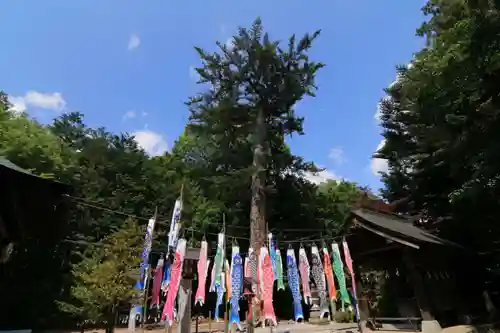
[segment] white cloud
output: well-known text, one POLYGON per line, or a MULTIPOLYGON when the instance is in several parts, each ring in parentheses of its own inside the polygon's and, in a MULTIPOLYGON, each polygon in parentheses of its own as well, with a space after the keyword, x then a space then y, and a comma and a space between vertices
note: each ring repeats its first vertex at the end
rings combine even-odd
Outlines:
POLYGON ((168 145, 166 140, 161 134, 154 132, 150 130, 140 130, 131 134, 135 137, 135 140, 141 148, 143 148, 149 155, 154 156, 162 155, 168 149, 168 145))
POLYGON ((333 163, 337 165, 341 165, 345 163, 347 161, 346 160, 343 149, 340 147, 335 147, 331 149, 328 156, 330 160, 332 160, 333 163))
POLYGON ((29 107, 33 107, 43 109, 57 111, 62 111, 66 106, 66 102, 63 97, 61 93, 57 92, 49 93, 44 93, 36 91, 29 91, 23 96, 10 96, 9 99, 13 106, 11 109, 14 113, 19 113, 27 111, 29 107))
POLYGON ((310 182, 318 185, 318 184, 326 182, 329 180, 338 180, 342 178, 340 177, 331 171, 327 170, 324 170, 316 173, 308 172, 304 172, 303 177, 310 182))
POLYGON ((9 101, 12 105, 11 109, 9 110, 16 114, 19 114, 24 112, 27 111, 27 106, 25 101, 23 97, 21 97, 9 96, 9 101))
POLYGON ((122 119, 124 120, 131 119, 132 119, 136 117, 136 112, 132 110, 127 112, 123 115, 122 119))
POLYGON ((141 43, 141 41, 140 37, 136 34, 132 34, 129 38, 128 45, 128 47, 127 47, 129 51, 133 50, 139 47, 141 43))
MULTIPOLYGON (((386 159, 374 158, 372 158, 370 165, 371 172, 378 177, 380 172, 387 172, 389 171, 388 162, 386 159)), ((379 144, 377 147, 376 151, 380 150, 385 144, 385 139, 383 139, 379 144)))
POLYGON ((388 164, 387 160, 384 159, 374 158, 371 161, 370 168, 374 175, 379 176, 381 172, 385 172, 386 173, 389 171, 388 164))
POLYGON ((142 114, 142 117, 144 117, 148 116, 148 113, 146 112, 142 112, 141 116, 142 114))
POLYGON ((24 97, 25 101, 27 105, 32 105, 32 106, 44 109, 53 110, 59 111, 65 108, 66 104, 65 100, 63 99, 62 94, 58 92, 50 93, 42 93, 35 91, 29 91, 24 97))

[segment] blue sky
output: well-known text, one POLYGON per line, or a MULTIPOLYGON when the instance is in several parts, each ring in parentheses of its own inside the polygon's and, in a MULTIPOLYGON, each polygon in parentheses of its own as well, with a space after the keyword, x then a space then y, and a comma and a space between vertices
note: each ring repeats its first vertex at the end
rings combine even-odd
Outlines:
POLYGON ((322 34, 311 52, 311 57, 328 65, 318 75, 319 90, 316 99, 308 98, 297 104, 297 112, 305 117, 305 135, 289 139, 293 152, 315 162, 328 170, 314 178, 341 177, 375 188, 381 186, 371 167, 383 167, 383 163, 371 161, 371 155, 381 142, 380 129, 374 116, 384 88, 395 78, 395 65, 407 63, 423 44, 423 40, 415 36, 415 30, 424 19, 420 11, 423 0, 359 0, 343 1, 335 0, 303 1, 299 0, 209 1, 184 1, 52 0, 38 1, 19 0, 3 2, 0 14, 0 30, 3 36, 0 57, 1 89, 8 93, 18 109, 26 110, 44 123, 64 111, 83 111, 90 126, 106 126, 109 130, 136 133, 138 141, 151 153, 158 153, 168 148, 182 131, 189 115, 183 102, 201 88, 196 85, 191 68, 200 65, 192 46, 214 49, 216 39, 225 43, 239 25, 248 27, 257 16, 261 16, 265 28, 273 39, 285 40, 293 33, 299 35, 322 28, 322 34))

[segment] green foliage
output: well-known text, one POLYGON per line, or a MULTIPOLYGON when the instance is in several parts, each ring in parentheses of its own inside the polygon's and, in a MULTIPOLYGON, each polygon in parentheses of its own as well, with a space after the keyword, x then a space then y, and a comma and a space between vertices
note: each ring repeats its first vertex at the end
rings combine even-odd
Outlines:
MULTIPOLYGON (((62 237, 54 248, 41 248, 36 240, 24 242, 18 246, 26 250, 16 253, 1 275, 0 289, 6 297, 15 297, 23 300, 22 308, 8 303, 0 307, 0 311, 5 314, 4 327, 17 328, 27 327, 52 329, 69 325, 73 319, 57 310, 54 300, 68 303, 72 298, 71 289, 76 282, 70 272, 73 265, 80 262, 82 253, 87 253, 89 244, 97 244, 122 226, 127 217, 112 211, 118 211, 142 217, 152 216, 156 207, 166 216, 170 216, 174 200, 178 196, 181 180, 173 167, 179 167, 170 157, 149 158, 137 145, 133 138, 126 134, 115 135, 103 129, 91 129, 84 124, 82 114, 72 113, 63 115, 47 127, 24 115, 15 115, 8 112, 6 117, 0 117, 0 155, 4 155, 13 162, 39 175, 51 174, 56 179, 72 185, 74 190, 73 196, 84 200, 67 198, 70 210, 67 223, 63 227, 62 237)), ((160 240, 166 229, 165 224, 159 223, 156 232, 160 240)), ((39 224, 45 224, 44 217, 40 216, 39 224)), ((159 217, 164 221, 168 217, 159 217)))
MULTIPOLYGON (((295 114, 294 105, 306 95, 314 95, 316 72, 324 65, 309 60, 307 54, 319 31, 298 41, 293 35, 286 46, 270 40, 258 19, 250 29, 241 28, 233 40, 232 49, 219 43, 219 51, 213 54, 197 49, 203 64, 198 70, 204 90, 188 103, 190 118, 184 132, 177 140, 171 152, 157 157, 149 157, 128 133, 110 133, 104 128, 92 128, 85 125, 83 113, 75 112, 61 115, 48 125, 43 125, 25 115, 12 114, 5 94, 0 94, 0 153, 15 163, 40 175, 47 175, 73 186, 72 198, 66 198, 69 207, 68 222, 56 246, 42 250, 37 242, 21 244, 26 250, 15 255, 0 276, 0 289, 6 298, 20 298, 24 301, 19 306, 5 303, 0 308, 6 319, 2 324, 12 328, 56 329, 69 327, 76 322, 112 320, 111 316, 116 307, 130 299, 139 264, 135 255, 144 235, 139 229, 157 208, 159 214, 153 247, 164 247, 168 225, 175 200, 183 189, 184 204, 181 220, 195 243, 205 235, 215 241, 213 234, 219 232, 225 214, 228 235, 238 237, 241 247, 247 247, 245 239, 249 239, 249 217, 252 195, 251 180, 256 171, 265 175, 265 181, 259 190, 267 197, 266 217, 271 230, 284 240, 308 237, 333 236, 345 229, 349 208, 358 193, 356 185, 346 182, 328 183, 319 187, 305 180, 302 173, 319 170, 313 164, 293 154, 285 142, 285 137, 294 133, 303 134, 303 119, 295 114), (258 143, 262 144, 263 163, 254 165, 255 149, 258 143), (126 222, 127 215, 137 216, 139 225, 132 221, 126 222), (292 229, 304 229, 305 224, 308 230, 299 234, 292 229)), ((37 223, 44 223, 42 215, 37 223)))
POLYGON ((73 267, 72 274, 75 279, 75 284, 72 288, 71 293, 75 302, 73 304, 61 303, 63 310, 72 312, 83 318, 97 321, 109 318, 109 314, 115 310, 118 305, 128 302, 134 297, 134 291, 131 287, 137 280, 141 249, 144 232, 134 220, 128 220, 121 228, 107 236, 100 242, 87 249, 83 255, 82 260, 73 267))
POLYGON ((201 84, 210 83, 210 88, 197 96, 191 98, 188 104, 191 114, 185 137, 196 136, 194 140, 203 145, 203 151, 198 150, 197 158, 198 162, 210 162, 215 169, 221 173, 232 172, 234 177, 240 175, 244 179, 248 178, 248 167, 252 165, 253 155, 252 148, 258 141, 256 129, 259 111, 263 111, 265 120, 264 133, 267 148, 268 166, 271 171, 267 175, 277 179, 285 169, 293 172, 311 169, 311 164, 303 162, 302 158, 292 155, 284 140, 285 136, 295 133, 303 134, 303 118, 296 116, 293 106, 306 95, 314 96, 314 81, 316 73, 324 65, 309 60, 307 54, 313 42, 320 35, 318 30, 313 35, 306 34, 298 43, 293 35, 286 48, 281 48, 278 41, 271 41, 267 33, 263 32, 262 22, 258 18, 250 29, 240 28, 237 35, 233 37, 232 47, 218 42, 219 52, 208 53, 199 48, 195 48, 202 60, 203 67, 197 69, 201 84))
POLYGON ((387 89, 388 99, 382 102, 382 123, 386 144, 376 155, 389 160, 390 172, 382 178, 386 185, 384 196, 390 200, 407 198, 406 204, 400 206, 400 210, 421 215, 428 223, 439 222, 438 228, 441 235, 462 244, 472 252, 480 254, 477 261, 489 271, 488 281, 496 284, 500 282, 497 240, 500 234, 498 222, 500 215, 497 199, 500 192, 500 154, 496 143, 500 140, 500 90, 498 84, 500 76, 500 43, 498 37, 500 30, 500 7, 496 1, 442 1, 435 0, 427 2, 422 11, 430 18, 419 28, 418 33, 427 39, 429 45, 416 54, 412 66, 399 68, 399 81, 387 89))
POLYGON ((272 41, 264 31, 260 19, 257 19, 250 29, 240 28, 230 47, 218 42, 219 52, 209 53, 196 47, 203 66, 197 69, 200 79, 199 84, 209 85, 208 89, 194 97, 187 103, 191 113, 185 133, 174 149, 174 154, 181 154, 188 168, 187 174, 194 176, 196 190, 203 198, 196 213, 200 217, 192 216, 192 222, 208 219, 219 223, 223 212, 227 217, 228 224, 236 226, 249 226, 249 213, 253 195, 265 193, 267 204, 265 210, 271 228, 291 227, 301 225, 305 219, 314 225, 314 186, 304 182, 297 174, 306 171, 317 170, 312 163, 305 162, 301 157, 293 155, 284 140, 286 136, 294 133, 303 134, 303 119, 295 114, 293 106, 306 95, 314 96, 316 72, 324 65, 309 60, 307 53, 320 32, 307 34, 297 42, 295 36, 291 37, 287 46, 283 48, 278 41, 272 41), (252 178, 256 175, 265 176, 265 184, 252 185, 252 178))
POLYGON ((0 156, 4 156, 16 164, 37 174, 59 174, 64 173, 70 159, 70 152, 62 146, 59 139, 46 128, 41 126, 33 120, 24 115, 20 115, 15 117, 10 117, 0 122, 0 156))
MULTIPOLYGON (((74 184, 75 196, 84 198, 97 205, 103 205, 111 210, 124 211, 129 214, 140 216, 152 216, 156 205, 159 211, 170 213, 176 196, 179 192, 180 185, 172 189, 176 182, 169 172, 169 157, 160 157, 151 159, 138 146, 133 137, 125 133, 117 135, 108 132, 103 128, 93 129, 86 126, 83 122, 83 115, 79 113, 71 113, 62 116, 54 121, 50 129, 65 145, 70 147, 74 155, 72 172, 62 175, 62 180, 74 184)), ((87 206, 77 208, 78 213, 74 220, 75 225, 80 224, 74 231, 74 237, 88 241, 97 241, 124 222, 123 216, 116 215, 99 209, 91 209, 87 206)))
POLYGON ((344 233, 350 225, 349 226, 350 220, 348 219, 352 208, 364 193, 362 189, 355 183, 344 181, 337 181, 331 180, 318 186, 318 192, 316 198, 318 202, 317 215, 318 213, 317 220, 326 228, 326 233, 330 236, 335 236, 344 233))
POLYGON ((335 322, 338 323, 348 323, 353 322, 353 317, 354 315, 352 311, 345 310, 347 311, 339 311, 335 313, 335 322))
POLYGON ((11 107, 11 105, 8 99, 8 96, 4 92, 0 90, 0 120, 2 120, 6 119, 10 117, 10 115, 8 111, 11 107))

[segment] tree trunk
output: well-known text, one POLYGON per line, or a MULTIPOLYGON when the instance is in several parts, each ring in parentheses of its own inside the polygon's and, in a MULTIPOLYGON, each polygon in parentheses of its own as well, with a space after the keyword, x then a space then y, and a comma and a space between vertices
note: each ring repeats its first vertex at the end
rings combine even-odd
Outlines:
POLYGON ((258 113, 256 122, 255 135, 255 140, 256 140, 253 152, 253 164, 254 172, 252 176, 252 192, 250 218, 251 238, 250 242, 252 247, 257 255, 260 253, 260 248, 265 244, 266 234, 266 221, 265 210, 266 208, 265 195, 267 160, 266 156, 267 152, 265 149, 266 145, 266 127, 264 110, 261 108, 258 113))
MULTIPOLYGON (((257 115, 255 133, 255 144, 253 152, 253 165, 254 171, 252 177, 252 192, 250 218, 250 243, 257 256, 259 256, 261 247, 265 244, 266 234, 266 202, 265 194, 267 163, 267 154, 266 133, 267 129, 265 120, 266 120, 264 108, 260 108, 257 115)), ((254 315, 253 320, 255 324, 260 321, 261 314, 259 302, 253 302, 253 311, 254 315)))
POLYGON ((116 310, 117 306, 113 305, 110 310, 108 316, 107 324, 106 326, 105 333, 114 333, 115 323, 116 325, 116 320, 118 313, 116 310))

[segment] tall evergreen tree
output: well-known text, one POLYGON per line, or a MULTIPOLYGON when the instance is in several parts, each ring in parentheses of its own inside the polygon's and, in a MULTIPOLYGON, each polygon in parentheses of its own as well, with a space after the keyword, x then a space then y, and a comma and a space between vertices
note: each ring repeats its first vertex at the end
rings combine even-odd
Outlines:
MULTIPOLYGON (((215 161, 223 154, 233 154, 232 158, 221 164, 215 164, 219 173, 231 173, 243 180, 251 175, 252 179, 251 186, 250 209, 251 245, 258 250, 264 244, 266 225, 266 195, 276 188, 276 184, 285 172, 299 172, 313 167, 290 153, 284 142, 285 137, 294 133, 303 134, 303 119, 295 114, 293 106, 306 95, 314 96, 316 72, 324 65, 309 60, 307 53, 320 32, 305 35, 298 43, 293 35, 286 48, 282 48, 278 41, 272 41, 264 31, 260 19, 256 19, 250 29, 240 28, 237 35, 233 37, 231 47, 218 42, 219 52, 212 53, 196 48, 203 64, 197 71, 200 76, 200 83, 207 83, 211 86, 206 92, 192 99, 188 104, 191 111, 189 133, 206 139, 206 152, 210 160, 215 161)), ((248 182, 242 181, 241 186, 244 194, 248 182)))
POLYGON ((489 283, 492 289, 497 289, 500 284, 500 276, 497 240, 500 234, 498 223, 500 212, 497 199, 500 192, 500 154, 496 144, 500 137, 500 91, 497 83, 500 76, 500 43, 498 37, 500 30, 500 5, 494 1, 449 1, 431 0, 423 7, 423 11, 429 18, 416 32, 427 39, 428 45, 416 54, 411 68, 401 70, 398 84, 387 91, 391 97, 382 109, 382 124, 387 145, 376 155, 389 160, 390 172, 383 178, 386 185, 385 196, 390 200, 406 197, 408 205, 404 210, 411 213, 419 213, 422 221, 427 221, 445 237, 461 244, 477 256, 474 261, 486 268, 489 283))

